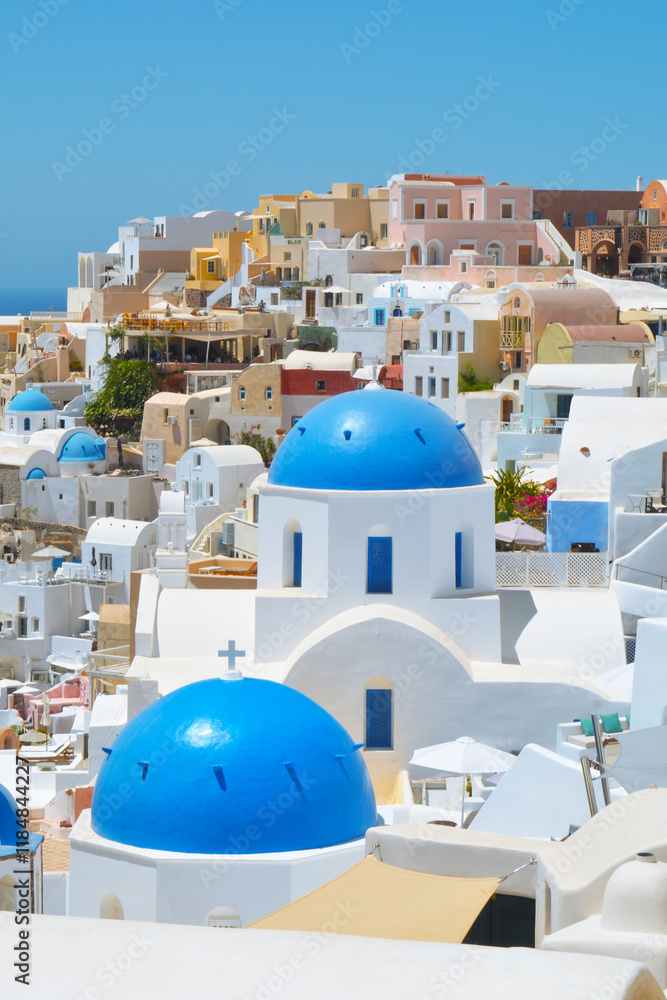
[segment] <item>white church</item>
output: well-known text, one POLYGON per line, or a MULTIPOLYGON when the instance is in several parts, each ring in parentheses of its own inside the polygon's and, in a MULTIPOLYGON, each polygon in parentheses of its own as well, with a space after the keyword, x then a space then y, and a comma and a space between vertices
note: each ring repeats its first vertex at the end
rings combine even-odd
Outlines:
POLYGON ((608 648, 608 636, 622 629, 617 601, 609 592, 497 593, 495 583, 494 486, 485 481, 476 455, 461 428, 428 401, 372 385, 330 398, 301 418, 280 447, 266 481, 260 481, 257 585, 255 590, 235 588, 232 576, 204 591, 188 584, 183 494, 163 494, 155 568, 142 574, 136 616, 135 657, 127 679, 152 678, 162 695, 188 682, 217 677, 228 665, 248 677, 274 680, 304 693, 333 715, 360 745, 379 801, 388 801, 415 748, 466 735, 510 751, 532 742, 553 748, 557 723, 594 712, 627 711, 632 685, 622 646, 608 648))

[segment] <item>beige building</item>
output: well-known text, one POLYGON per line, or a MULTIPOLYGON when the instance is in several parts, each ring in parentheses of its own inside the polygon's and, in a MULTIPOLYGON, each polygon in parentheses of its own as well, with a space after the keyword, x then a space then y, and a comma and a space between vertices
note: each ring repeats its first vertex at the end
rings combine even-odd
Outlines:
POLYGON ((147 472, 158 474, 165 463, 174 464, 194 442, 206 438, 218 445, 230 443, 230 430, 228 421, 230 392, 228 386, 201 391, 191 395, 168 392, 157 393, 145 403, 142 423, 141 438, 144 454, 144 465, 147 472))
POLYGON ((297 199, 297 217, 298 235, 317 239, 318 230, 339 230, 341 241, 349 240, 358 233, 366 234, 369 242, 381 247, 389 246, 388 230, 389 218, 389 191, 385 188, 371 188, 366 196, 362 183, 334 183, 330 192, 319 195, 306 190, 297 199))
POLYGON ((281 364, 252 364, 232 380, 230 413, 240 415, 250 414, 253 421, 262 417, 281 417, 281 364))
POLYGON ((620 312, 609 294, 600 289, 580 289, 564 284, 560 287, 527 287, 515 288, 508 291, 499 307, 501 368, 505 371, 529 371, 537 359, 537 350, 543 334, 549 324, 561 323, 567 326, 584 326, 617 325, 620 312))

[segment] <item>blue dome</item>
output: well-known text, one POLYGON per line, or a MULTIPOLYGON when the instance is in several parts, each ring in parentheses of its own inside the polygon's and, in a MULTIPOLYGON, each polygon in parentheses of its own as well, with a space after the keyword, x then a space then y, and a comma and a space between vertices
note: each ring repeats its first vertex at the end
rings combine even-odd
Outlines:
POLYGON ((255 854, 323 848, 360 838, 377 820, 374 794, 364 759, 343 727, 321 707, 292 688, 269 681, 247 678, 206 680, 185 686, 156 701, 128 723, 114 742, 98 776, 92 802, 92 828, 103 838, 137 847, 187 853, 218 854, 255 854))
POLYGON ((38 467, 31 469, 26 478, 29 480, 33 480, 46 478, 46 474, 44 470, 38 467))
POLYGON ((52 403, 44 393, 37 389, 27 389, 14 396, 5 409, 11 412, 21 412, 52 411, 54 408, 52 403))
POLYGON ((478 485, 485 482, 480 463, 469 441, 452 419, 436 406, 420 398, 399 391, 367 388, 362 391, 352 391, 329 398, 310 411, 294 426, 278 449, 269 471, 268 482, 275 485, 324 490, 366 491, 408 490, 478 485))
POLYGON ((0 784, 0 844, 5 845, 15 845, 17 841, 17 816, 16 812, 17 806, 10 792, 4 785, 0 784))
POLYGON ((79 431, 70 436, 65 443, 60 454, 58 461, 63 462, 84 462, 88 463, 104 460, 106 452, 106 446, 104 440, 99 437, 93 437, 83 432, 79 431))

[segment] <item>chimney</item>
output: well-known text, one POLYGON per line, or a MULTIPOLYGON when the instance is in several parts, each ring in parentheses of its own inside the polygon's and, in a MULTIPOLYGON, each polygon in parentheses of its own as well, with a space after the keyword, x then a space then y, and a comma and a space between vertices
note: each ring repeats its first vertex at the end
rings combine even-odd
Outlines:
POLYGON ((643 181, 643 177, 639 174, 636 179, 636 191, 639 192, 643 192, 644 188, 643 181))

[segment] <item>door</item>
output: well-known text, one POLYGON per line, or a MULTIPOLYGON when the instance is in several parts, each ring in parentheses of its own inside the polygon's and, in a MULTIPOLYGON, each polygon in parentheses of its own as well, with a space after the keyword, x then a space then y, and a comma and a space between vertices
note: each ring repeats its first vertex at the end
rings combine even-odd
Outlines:
POLYGON ((513 399, 506 397, 502 401, 502 423, 510 423, 513 412, 513 399))
POLYGON ((518 250, 518 266, 532 266, 532 245, 519 245, 518 250))
POLYGON ((306 289, 306 318, 312 318, 315 316, 316 306, 316 289, 306 289))
POLYGON ((557 395, 557 419, 568 419, 572 400, 572 395, 557 395))

